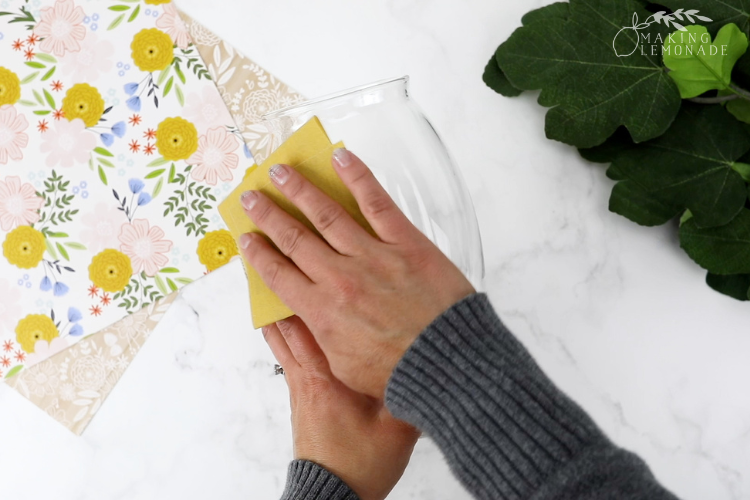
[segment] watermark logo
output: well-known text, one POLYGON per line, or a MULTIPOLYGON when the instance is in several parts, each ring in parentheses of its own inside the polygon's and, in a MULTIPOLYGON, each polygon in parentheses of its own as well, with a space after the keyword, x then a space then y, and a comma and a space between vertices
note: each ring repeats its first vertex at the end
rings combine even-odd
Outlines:
MULTIPOLYGON (((633 13, 632 26, 624 26, 615 36, 613 42, 613 48, 617 57, 626 57, 632 55, 640 48, 642 49, 642 43, 647 43, 649 44, 663 42, 659 33, 652 43, 650 34, 639 33, 653 24, 662 24, 667 27, 671 27, 680 31, 688 31, 683 24, 695 24, 699 21, 706 22, 712 22, 712 19, 699 15, 699 10, 685 10, 681 8, 669 14, 664 11, 660 11, 650 16, 643 22, 639 22, 637 13, 633 13), (618 38, 629 31, 633 31, 637 36, 631 51, 626 53, 626 52, 617 48, 618 38)), ((641 50, 644 55, 646 54, 641 50)))

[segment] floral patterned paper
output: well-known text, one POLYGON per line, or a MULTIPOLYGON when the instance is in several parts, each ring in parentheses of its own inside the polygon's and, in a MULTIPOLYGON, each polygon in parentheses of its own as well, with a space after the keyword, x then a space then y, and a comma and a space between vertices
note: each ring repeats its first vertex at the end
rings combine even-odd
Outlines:
POLYGON ((232 190, 253 160, 194 43, 174 4, 160 0, 16 0, 0 8, 0 266, 0 377, 8 378, 158 300, 229 261, 238 253, 216 210, 217 203, 232 190))
MULTIPOLYGON (((76 434, 81 434, 117 383, 178 292, 173 292, 155 305, 146 307, 67 349, 57 352, 43 362, 26 369, 8 380, 8 384, 53 418, 76 434), (70 372, 73 366, 70 359, 80 359, 95 351, 104 365, 109 367, 103 384, 93 392, 76 384, 70 372)), ((287 97, 275 101, 276 108, 289 101, 298 102, 302 97, 246 58, 201 25, 180 12, 189 29, 196 47, 215 82, 218 76, 214 55, 218 44, 224 83, 222 93, 229 107, 233 99, 232 95, 249 96, 266 88, 270 83, 287 97)), ((196 118, 194 122, 198 128, 206 128, 199 118, 209 119, 222 109, 223 104, 209 88, 204 88, 204 99, 187 102, 186 107, 205 108, 205 113, 192 113, 196 118)), ((251 151, 259 157, 265 158, 269 132, 246 120, 237 125, 243 133, 251 131, 253 139, 251 151)), ((118 216, 116 209, 109 210, 105 205, 89 215, 93 221, 101 213, 103 218, 118 216)), ((92 230, 88 237, 97 240, 94 253, 105 249, 104 238, 92 230)), ((209 269, 221 266, 221 256, 214 254, 214 258, 206 263, 209 269)), ((82 367, 96 365, 87 361, 81 363, 76 372, 80 375, 82 367)), ((4 306, 0 302, 0 327, 2 327, 4 306)), ((198 251, 210 242, 204 239, 200 241, 198 251)), ((8 308, 15 307, 15 302, 7 303, 8 308)), ((4 291, 0 288, 0 296, 4 296, 4 291)), ((216 234, 226 237, 225 232, 216 234)))

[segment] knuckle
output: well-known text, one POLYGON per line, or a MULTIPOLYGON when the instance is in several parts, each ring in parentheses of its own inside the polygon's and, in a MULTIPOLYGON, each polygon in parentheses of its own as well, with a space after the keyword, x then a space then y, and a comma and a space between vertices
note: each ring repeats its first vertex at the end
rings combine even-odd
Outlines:
POLYGON ((394 206, 393 202, 385 193, 372 194, 365 202, 364 207, 367 215, 371 217, 376 217, 381 216, 391 211, 394 206))
POLYGON ((259 225, 263 223, 268 219, 272 209, 272 205, 265 200, 259 200, 257 205, 253 211, 251 218, 259 225))
POLYGON ((295 226, 284 229, 279 236, 278 244, 283 253, 290 256, 298 249, 304 237, 304 233, 301 228, 295 226))
POLYGON ((308 363, 312 370, 313 370, 320 375, 328 378, 327 375, 330 370, 327 370, 328 366, 327 358, 323 355, 316 355, 309 358, 308 363))
POLYGON ((307 186, 306 181, 301 175, 294 175, 290 180, 285 187, 285 195, 288 199, 292 200, 296 199, 303 193, 307 186))
POLYGON ((281 320, 276 323, 277 327, 284 338, 288 338, 294 333, 294 329, 292 325, 287 320, 281 320))
POLYGON ((281 263, 277 261, 274 261, 267 264, 264 268, 263 278, 269 288, 276 291, 279 287, 282 273, 281 272, 281 263))
POLYGON ((308 315, 305 319, 305 323, 309 326, 315 338, 319 341, 328 337, 331 331, 331 324, 329 319, 331 312, 325 308, 316 308, 308 314, 308 315))
POLYGON ((393 252, 388 249, 376 248, 369 253, 364 265, 368 273, 373 276, 378 276, 387 277, 398 276, 405 271, 407 266, 393 252))
POLYGON ((362 183, 367 183, 373 175, 371 171, 367 168, 362 168, 350 181, 351 184, 354 185, 362 183))
POLYGON ((302 375, 303 382, 304 386, 312 392, 312 394, 318 394, 328 385, 328 381, 322 379, 318 373, 310 370, 305 370, 302 375))
POLYGON ((363 202, 360 206, 365 216, 376 217, 390 211, 396 207, 393 201, 390 197, 382 188, 370 170, 366 168, 350 181, 352 185, 362 185, 360 189, 362 193, 363 202))
POLYGON ((348 276, 341 276, 334 280, 333 287, 335 295, 340 301, 347 302, 351 302, 359 297, 361 293, 361 288, 358 282, 348 276))
POLYGON ((343 209, 335 204, 327 204, 326 206, 319 210, 314 219, 314 224, 319 231, 323 232, 329 228, 338 221, 343 214, 343 209))
POLYGON ((411 246, 405 246, 401 249, 404 263, 411 269, 422 270, 429 268, 434 260, 434 254, 433 249, 422 245, 415 245, 411 246))
POLYGON ((313 356, 303 360, 300 364, 309 378, 307 379, 314 383, 330 383, 330 371, 327 367, 327 360, 321 356, 313 356))

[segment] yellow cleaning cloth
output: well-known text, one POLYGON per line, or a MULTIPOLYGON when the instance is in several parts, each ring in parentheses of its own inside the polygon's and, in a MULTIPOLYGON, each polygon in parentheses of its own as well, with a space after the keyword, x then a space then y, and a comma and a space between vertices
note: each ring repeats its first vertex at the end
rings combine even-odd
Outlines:
MULTIPOLYGON (((242 234, 252 232, 263 233, 250 219, 245 213, 240 201, 241 193, 250 190, 261 191, 284 210, 317 233, 310 221, 282 194, 276 188, 268 176, 269 169, 276 164, 290 165, 330 197, 335 200, 362 226, 372 234, 375 234, 360 211, 355 199, 340 179, 331 164, 332 153, 337 148, 343 147, 343 143, 332 145, 318 118, 314 117, 290 137, 287 141, 274 151, 262 165, 250 168, 243 181, 219 206, 219 211, 237 243, 242 234)), ((294 314, 265 284, 257 273, 243 258, 250 294, 253 324, 256 329, 289 317, 294 314)))

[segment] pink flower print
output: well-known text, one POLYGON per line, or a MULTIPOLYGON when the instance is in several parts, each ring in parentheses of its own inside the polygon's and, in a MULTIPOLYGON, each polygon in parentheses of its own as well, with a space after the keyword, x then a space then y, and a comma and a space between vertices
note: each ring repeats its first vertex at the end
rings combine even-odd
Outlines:
POLYGON ((0 164, 7 164, 9 159, 16 160, 20 160, 24 157, 21 149, 26 147, 28 143, 28 135, 23 132, 28 126, 28 122, 25 117, 17 112, 14 106, 6 104, 0 107, 0 164))
POLYGON ((93 211, 85 213, 81 218, 83 227, 80 233, 80 239, 87 247, 92 254, 96 254, 107 248, 116 248, 119 243, 118 237, 122 224, 125 219, 123 212, 103 202, 99 202, 96 206, 93 211))
POLYGON ((50 129, 42 135, 42 142, 40 146, 40 152, 48 154, 46 161, 47 167, 54 167, 58 164, 63 167, 70 167, 76 164, 83 164, 88 161, 92 150, 96 147, 96 134, 86 130, 85 123, 79 117, 71 121, 66 119, 54 121, 55 129, 50 129))
POLYGON ((157 227, 149 227, 149 222, 144 219, 136 219, 129 223, 124 224, 120 230, 119 239, 121 243, 121 251, 130 257, 134 273, 145 271, 146 275, 153 276, 168 263, 168 258, 165 254, 171 250, 172 241, 162 239, 165 234, 163 230, 157 227))
POLYGON ((185 107, 183 109, 183 117, 195 125, 199 133, 203 133, 210 128, 227 124, 233 124, 232 119, 228 112, 227 107, 219 93, 217 92, 215 87, 205 86, 200 94, 193 92, 187 95, 185 107))
POLYGON ((205 135, 199 137, 198 150, 186 161, 193 166, 191 173, 192 178, 198 181, 204 181, 210 185, 216 185, 218 179, 225 181, 231 181, 233 177, 232 170, 238 166, 238 156, 232 152, 237 148, 236 140, 223 126, 210 129, 205 135))
MULTIPOLYGON (((66 349, 70 346, 66 337, 58 337, 49 342, 42 340, 38 340, 35 344, 34 353, 27 355, 26 362, 26 366, 30 366, 35 365, 45 360, 66 349)), ((58 372, 56 368, 54 372, 58 372)))
POLYGON ((110 71, 114 65, 113 59, 114 51, 114 45, 109 41, 100 39, 96 33, 88 30, 86 36, 81 45, 80 51, 68 53, 60 59, 60 70, 63 76, 73 75, 76 81, 83 81, 91 83, 99 79, 100 76, 110 71))
POLYGON ((164 13, 156 20, 156 26, 161 29, 169 35, 177 46, 182 49, 186 49, 191 41, 189 34, 189 30, 179 15, 174 3, 170 2, 163 5, 164 13))
POLYGON ((66 52, 77 52, 81 48, 79 42, 84 39, 87 30, 82 24, 85 15, 82 8, 76 6, 72 0, 57 0, 52 8, 48 6, 41 9, 41 19, 34 28, 34 34, 42 38, 38 48, 43 52, 51 52, 58 57, 63 56, 66 52))
POLYGON ((7 176, 4 181, 0 181, 0 228, 4 231, 9 231, 20 225, 26 225, 34 223, 38 221, 40 217, 38 210, 40 209, 44 201, 42 197, 38 196, 35 189, 31 184, 27 183, 22 184, 20 178, 16 176, 7 176))
POLYGON ((22 308, 19 300, 20 298, 18 287, 12 286, 10 281, 0 278, 0 334, 13 331, 22 315, 22 308))

